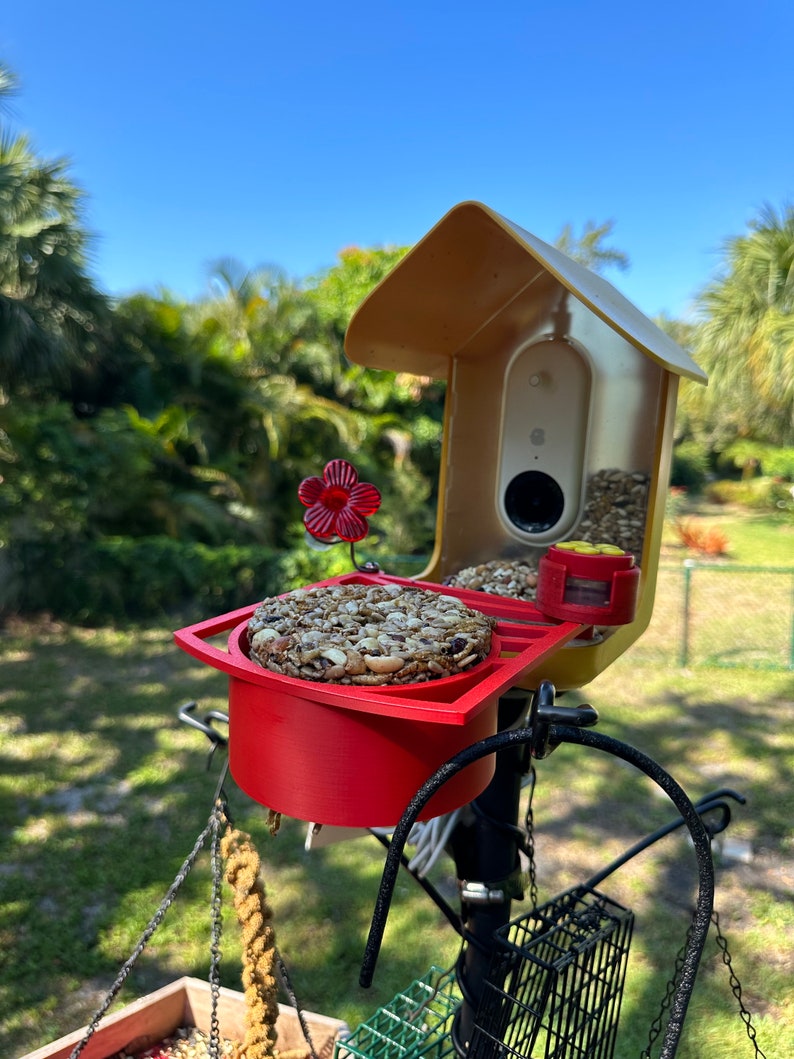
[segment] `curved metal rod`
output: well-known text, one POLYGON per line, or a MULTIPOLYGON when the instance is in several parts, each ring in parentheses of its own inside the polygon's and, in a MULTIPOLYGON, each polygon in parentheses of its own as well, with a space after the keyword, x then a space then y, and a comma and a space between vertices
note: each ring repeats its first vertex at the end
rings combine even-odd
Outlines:
POLYGON ((699 886, 696 907, 687 941, 681 972, 670 1007, 670 1014, 659 1059, 671 1059, 676 1053, 702 953, 708 936, 714 900, 714 869, 711 851, 711 838, 697 810, 679 784, 656 762, 638 750, 611 737, 587 729, 567 728, 558 730, 556 734, 563 741, 591 747, 620 758, 640 769, 664 791, 679 811, 691 835, 698 866, 699 886))
POLYGON ((201 720, 194 715, 199 706, 196 701, 191 701, 182 705, 178 711, 178 717, 184 723, 202 732, 210 741, 214 747, 218 745, 226 746, 228 742, 228 737, 220 733, 208 723, 212 720, 216 720, 228 725, 229 721, 228 714, 218 710, 209 710, 201 720))
POLYGON ((514 730, 497 734, 461 751, 452 759, 441 766, 419 789, 413 797, 393 832, 385 860, 381 882, 374 909, 359 978, 362 987, 367 988, 371 986, 404 849, 411 830, 424 806, 438 789, 465 766, 506 746, 527 741, 518 737, 524 730, 514 730))
MULTIPOLYGON (((445 917, 453 928, 462 938, 465 934, 460 913, 455 911, 434 886, 427 879, 420 875, 411 868, 409 858, 401 852, 400 859, 400 864, 411 876, 430 898, 445 917)), ((385 849, 389 849, 391 842, 388 837, 374 830, 369 831, 373 836, 385 849)))
POLYGON ((361 573, 371 573, 375 574, 380 572, 380 566, 375 560, 365 560, 361 562, 358 561, 355 554, 355 542, 350 542, 350 558, 355 570, 361 573))
MULTIPOLYGON (((597 888, 602 881, 640 853, 685 824, 683 816, 679 816, 667 824, 662 826, 633 845, 617 858, 586 881, 583 885, 592 889, 597 888)), ((732 789, 724 788, 704 796, 693 805, 701 819, 716 810, 721 811, 718 821, 709 821, 705 825, 711 838, 727 829, 731 820, 731 808, 724 799, 729 797, 743 805, 747 798, 732 789)))
MULTIPOLYGON (((699 883, 697 903, 688 938, 680 976, 673 997, 660 1059, 672 1059, 677 1049, 701 956, 708 934, 714 900, 714 872, 709 835, 697 811, 681 786, 656 762, 640 751, 615 739, 592 730, 552 724, 549 736, 557 742, 570 742, 600 750, 630 763, 661 787, 679 811, 692 837, 698 865, 699 883)), ((527 727, 498 733, 464 749, 443 765, 424 783, 411 800, 393 833, 385 864, 360 972, 360 985, 366 988, 372 983, 403 850, 411 830, 424 806, 440 787, 469 764, 508 747, 532 742, 536 736, 531 727, 527 727)))

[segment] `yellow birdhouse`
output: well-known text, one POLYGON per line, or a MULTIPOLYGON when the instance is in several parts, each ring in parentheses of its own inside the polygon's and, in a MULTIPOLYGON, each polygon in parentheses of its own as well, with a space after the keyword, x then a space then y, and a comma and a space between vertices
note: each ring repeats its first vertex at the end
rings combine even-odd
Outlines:
MULTIPOLYGON (((598 590, 585 585, 593 634, 561 649, 538 675, 562 689, 585 685, 628 648, 646 628, 652 612, 669 475, 676 398, 680 377, 706 382, 705 375, 684 350, 602 278, 480 203, 464 202, 447 213, 361 304, 349 325, 345 350, 352 361, 369 367, 445 379, 447 384, 435 548, 421 579, 442 583, 469 570, 514 562, 533 570, 549 557, 571 554, 570 542, 579 542, 584 550, 604 545, 633 559, 639 571, 630 622, 619 608, 599 610, 598 590), (619 610, 623 624, 610 624, 619 610)), ((572 577, 559 591, 571 610, 584 583, 572 577)))

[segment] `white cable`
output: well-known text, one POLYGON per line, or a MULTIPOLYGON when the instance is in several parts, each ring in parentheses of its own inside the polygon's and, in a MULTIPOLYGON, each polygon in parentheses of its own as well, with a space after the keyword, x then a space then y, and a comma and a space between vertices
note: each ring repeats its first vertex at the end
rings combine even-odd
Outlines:
POLYGON ((406 842, 415 847, 415 852, 408 865, 409 869, 422 879, 433 866, 445 848, 451 834, 459 819, 462 809, 457 809, 452 812, 414 825, 406 842))

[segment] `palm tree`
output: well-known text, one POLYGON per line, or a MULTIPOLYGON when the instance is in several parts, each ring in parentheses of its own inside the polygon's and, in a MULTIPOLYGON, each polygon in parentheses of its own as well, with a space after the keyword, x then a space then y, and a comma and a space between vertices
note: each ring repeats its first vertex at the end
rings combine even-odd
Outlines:
POLYGON ((704 396, 704 409, 724 432, 782 445, 794 445, 794 206, 786 204, 780 212, 767 203, 749 225, 749 234, 728 239, 723 248, 725 267, 723 274, 706 288, 698 301, 704 319, 697 336, 697 358, 710 377, 709 393, 704 396))
POLYGON ((610 220, 598 225, 590 220, 584 225, 581 236, 574 236, 572 225, 568 223, 563 227, 556 239, 554 245, 565 254, 596 273, 601 273, 611 267, 624 271, 628 269, 630 263, 627 253, 604 245, 604 240, 613 233, 614 221, 610 220))
POLYGON ((315 302, 274 268, 247 269, 229 258, 212 266, 209 294, 185 313, 185 325, 191 337, 195 370, 189 387, 180 394, 179 401, 191 411, 193 426, 201 436, 206 464, 221 471, 240 488, 235 509, 249 512, 264 540, 285 547, 288 525, 299 515, 296 489, 301 478, 316 473, 326 459, 357 447, 362 429, 355 414, 335 400, 334 384, 337 356, 315 302))
POLYGON ((18 79, 15 73, 0 61, 0 110, 7 110, 10 99, 16 94, 18 87, 18 79))
MULTIPOLYGON (((70 364, 93 357, 108 306, 87 272, 88 238, 82 222, 82 194, 69 178, 65 160, 43 161, 36 156, 26 136, 14 134, 0 124, 0 387, 8 390, 22 383, 37 383, 64 375, 70 364)), ((8 69, 0 64, 0 103, 5 103, 15 88, 16 79, 8 69)))

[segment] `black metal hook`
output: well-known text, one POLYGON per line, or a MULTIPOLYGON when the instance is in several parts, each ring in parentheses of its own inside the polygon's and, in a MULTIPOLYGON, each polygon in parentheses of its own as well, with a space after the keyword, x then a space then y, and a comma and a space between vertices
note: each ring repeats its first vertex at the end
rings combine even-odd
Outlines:
POLYGON ((710 793, 699 800, 694 805, 702 819, 708 814, 718 811, 720 816, 715 820, 704 820, 704 824, 711 838, 712 838, 726 830, 730 823, 732 818, 730 805, 724 799, 730 798, 742 805, 746 803, 746 798, 735 790, 728 788, 721 788, 720 790, 710 793))
POLYGON ((218 746, 226 747, 228 743, 228 736, 220 733, 209 722, 218 721, 228 726, 229 720, 228 714, 219 710, 208 710, 201 719, 193 715, 199 706, 196 701, 190 701, 178 709, 178 717, 184 723, 202 732, 209 740, 211 745, 208 756, 207 767, 209 769, 218 746))
MULTIPOLYGON (((201 719, 194 715, 198 707, 197 702, 191 701, 182 705, 178 711, 178 717, 184 723, 200 731, 207 737, 211 744, 208 756, 207 765, 208 771, 211 766, 215 751, 220 746, 224 748, 228 746, 228 736, 220 733, 211 725, 210 721, 218 721, 228 726, 229 720, 228 714, 219 710, 208 710, 201 719)), ((228 806, 228 801, 224 787, 229 768, 228 755, 222 765, 213 800, 213 805, 220 803, 221 809, 231 824, 231 817, 228 806)))
MULTIPOLYGON (((729 797, 741 804, 745 804, 746 798, 730 788, 721 788, 702 797, 693 805, 705 828, 710 840, 729 826, 731 819, 731 810, 724 798, 729 797), (706 820, 705 816, 719 810, 718 820, 706 820)), ((626 850, 621 855, 588 879, 583 885, 590 888, 595 889, 609 876, 629 861, 677 829, 684 826, 686 822, 683 816, 678 817, 649 834, 626 850)))
POLYGON ((212 743, 212 752, 218 745, 226 746, 228 742, 228 736, 222 734, 210 725, 209 721, 217 721, 229 725, 229 715, 219 710, 209 710, 201 719, 193 715, 198 708, 198 702, 192 701, 180 707, 178 711, 178 717, 184 723, 202 732, 212 743))
POLYGON ((592 727, 598 723, 598 713, 590 704, 582 704, 577 707, 562 707, 555 703, 556 689, 550 681, 541 681, 532 698, 528 725, 534 734, 530 744, 531 756, 539 760, 548 756, 559 744, 559 740, 553 741, 551 725, 567 725, 579 728, 592 727))

